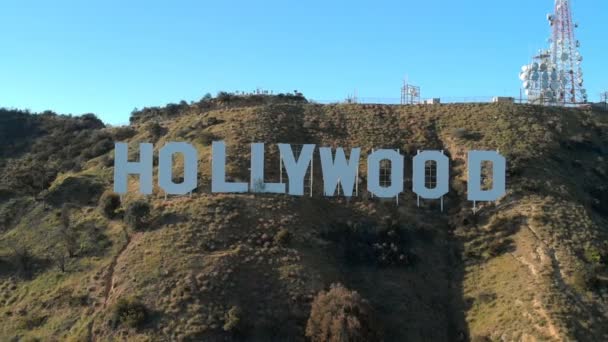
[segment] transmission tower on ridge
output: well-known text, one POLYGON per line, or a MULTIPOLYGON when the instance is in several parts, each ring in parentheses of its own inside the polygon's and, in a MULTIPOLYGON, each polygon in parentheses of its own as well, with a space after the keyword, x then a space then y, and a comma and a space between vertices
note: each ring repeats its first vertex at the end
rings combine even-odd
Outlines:
POLYGON ((529 102, 538 104, 553 105, 567 105, 587 103, 587 93, 584 87, 583 76, 581 65, 583 58, 578 50, 580 43, 575 37, 575 29, 579 26, 573 22, 570 0, 555 0, 554 14, 548 14, 547 18, 552 28, 552 34, 549 40, 550 45, 548 49, 539 51, 538 55, 534 56, 531 64, 523 66, 520 75, 529 102))
POLYGON ((420 102, 420 87, 418 86, 410 85, 407 80, 404 80, 403 86, 401 88, 401 98, 400 102, 402 105, 409 104, 419 104, 420 102))

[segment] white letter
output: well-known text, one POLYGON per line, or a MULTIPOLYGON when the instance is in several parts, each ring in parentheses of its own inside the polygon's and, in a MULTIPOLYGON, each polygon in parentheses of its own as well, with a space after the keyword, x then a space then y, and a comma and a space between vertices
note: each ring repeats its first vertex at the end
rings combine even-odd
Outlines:
POLYGON ((198 158, 196 149, 190 144, 183 142, 168 142, 159 152, 158 179, 159 185, 166 193, 170 194, 181 195, 189 193, 196 188, 197 183, 198 158), (174 183, 172 179, 173 154, 182 153, 184 157, 184 179, 182 183, 178 184, 174 183))
POLYGON ((449 159, 442 153, 438 151, 422 151, 413 158, 413 191, 422 198, 427 199, 437 199, 448 193, 449 189, 449 159), (436 161, 436 186, 432 189, 427 188, 425 183, 425 169, 427 161, 436 161))
POLYGON ((285 184, 281 183, 264 183, 264 143, 251 143, 251 172, 250 187, 253 192, 276 193, 285 193, 285 184))
POLYGON ((468 156, 468 191, 467 189, 468 200, 473 201, 495 201, 506 193, 505 177, 506 167, 506 159, 496 151, 469 151, 468 156), (481 165, 482 161, 492 161, 492 178, 493 190, 481 190, 481 165))
POLYGON ((153 145, 150 143, 141 143, 139 147, 140 151, 140 162, 128 162, 128 143, 115 143, 115 156, 114 179, 114 192, 121 194, 127 193, 128 189, 127 183, 129 174, 139 174, 140 192, 142 194, 151 194, 153 186, 152 181, 153 163, 152 159, 153 153, 153 145))
POLYGON ((278 144, 283 164, 286 170, 289 182, 289 194, 301 196, 304 194, 304 178, 311 162, 315 145, 313 144, 305 144, 303 146, 297 161, 296 161, 290 144, 278 144))
POLYGON ((225 171, 226 154, 225 147, 225 143, 222 141, 214 141, 212 144, 212 192, 241 193, 247 192, 248 188, 247 183, 239 182, 230 183, 225 181, 226 176, 225 171))
POLYGON ((403 191, 403 174, 404 160, 403 156, 394 150, 381 149, 373 152, 368 158, 368 191, 372 192, 375 196, 382 198, 391 198, 396 197, 399 193, 403 191), (380 162, 385 159, 391 161, 391 185, 387 187, 380 186, 380 162))
POLYGON ((358 166, 359 166, 360 148, 355 148, 351 149, 349 161, 347 163, 343 148, 336 148, 336 154, 335 161, 333 160, 332 155, 331 148, 320 148, 320 153, 324 185, 324 194, 327 196, 333 196, 339 181, 346 197, 351 197, 356 179, 358 166))

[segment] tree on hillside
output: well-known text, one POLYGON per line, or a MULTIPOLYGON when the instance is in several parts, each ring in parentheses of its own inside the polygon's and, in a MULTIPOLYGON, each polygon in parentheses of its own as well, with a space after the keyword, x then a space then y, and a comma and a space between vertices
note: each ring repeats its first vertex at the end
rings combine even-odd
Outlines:
POLYGON ((9 238, 3 241, 2 246, 11 252, 6 256, 8 261, 14 268, 17 273, 22 276, 26 277, 30 276, 34 269, 36 259, 32 251, 31 247, 24 243, 21 239, 15 238, 9 238))
POLYGON ((59 245, 54 246, 50 247, 47 253, 48 258, 62 273, 66 273, 66 267, 69 259, 69 255, 67 255, 63 246, 59 245))
POLYGON ((71 221, 71 213, 70 208, 67 204, 63 204, 60 216, 60 223, 58 231, 58 234, 61 245, 64 247, 67 254, 71 258, 75 257, 79 247, 79 238, 78 233, 73 225, 71 221))
POLYGON ((322 291, 317 295, 312 304, 311 310, 306 329, 306 335, 313 342, 348 342, 381 341, 381 335, 374 319, 371 307, 367 301, 362 298, 356 291, 349 290, 340 284, 332 284, 328 292, 322 291))
POLYGON ((80 116, 80 119, 85 127, 89 129, 98 129, 105 128, 105 124, 93 113, 87 113, 80 116))
POLYGON ((210 93, 206 93, 202 98, 201 101, 209 101, 213 99, 213 97, 210 93))

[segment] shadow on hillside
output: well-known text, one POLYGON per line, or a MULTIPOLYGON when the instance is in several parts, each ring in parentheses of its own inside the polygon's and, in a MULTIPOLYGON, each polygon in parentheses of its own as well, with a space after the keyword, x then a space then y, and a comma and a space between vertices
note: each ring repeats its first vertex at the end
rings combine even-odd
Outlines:
POLYGON ((190 219, 185 215, 172 212, 168 212, 160 215, 153 216, 149 221, 147 226, 146 231, 153 231, 159 229, 168 225, 173 225, 186 222, 190 219))
MULTIPOLYGON (((400 217, 398 225, 404 232, 402 239, 385 242, 390 246, 395 243, 395 251, 401 248, 396 241, 403 241, 405 252, 409 254, 405 263, 380 263, 376 260, 366 259, 360 256, 370 257, 365 251, 366 245, 357 240, 354 246, 357 252, 353 261, 352 238, 333 241, 332 249, 339 263, 340 277, 345 286, 360 293, 365 299, 369 300, 383 325, 385 341, 468 341, 468 332, 465 320, 465 306, 462 287, 464 271, 460 256, 462 249, 461 243, 449 238, 449 228, 445 217, 438 215, 436 210, 431 210, 408 208, 407 211, 417 211, 411 221, 400 217)), ((357 234, 366 229, 352 223, 357 221, 353 212, 345 223, 358 230, 357 234)), ((372 246, 383 245, 385 240, 377 241, 367 233, 362 233, 366 239, 372 239, 372 246)), ((391 259, 390 254, 382 253, 371 256, 391 259)), ((364 217, 364 224, 370 225, 370 217, 364 217)), ((371 231, 383 231, 377 226, 371 226, 371 231)), ((381 227, 381 222, 374 222, 381 227)))
POLYGON ((462 256, 463 246, 461 242, 453 241, 450 249, 451 255, 448 259, 449 274, 449 280, 450 284, 448 288, 450 292, 450 318, 447 329, 448 337, 448 341, 452 341, 457 342, 466 341, 470 339, 468 327, 466 320, 466 306, 463 287, 465 270, 462 260, 462 256))
POLYGON ((35 278, 37 274, 45 271, 53 266, 52 260, 45 259, 29 254, 20 254, 10 253, 10 254, 0 257, 0 279, 4 278, 13 277, 25 280, 29 280, 35 278))

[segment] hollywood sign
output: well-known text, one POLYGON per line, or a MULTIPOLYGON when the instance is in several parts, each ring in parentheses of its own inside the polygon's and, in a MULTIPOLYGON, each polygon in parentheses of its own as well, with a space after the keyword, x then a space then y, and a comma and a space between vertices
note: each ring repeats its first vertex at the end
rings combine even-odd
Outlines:
MULTIPOLYGON (((299 156, 295 157, 291 144, 278 144, 280 160, 286 171, 288 182, 269 183, 264 181, 264 143, 251 143, 250 183, 226 181, 226 147, 224 141, 214 141, 212 145, 211 172, 211 192, 216 193, 233 193, 258 192, 303 196, 305 176, 312 167, 313 154, 316 148, 315 144, 303 144, 299 156)), ((166 194, 181 195, 190 193, 197 187, 198 177, 198 152, 191 144, 184 142, 169 142, 159 150, 158 167, 158 185, 166 194), (184 166, 183 181, 175 183, 172 176, 174 154, 183 154, 184 166)), ((468 170, 467 199, 471 201, 494 201, 505 194, 505 181, 506 159, 496 151, 468 151, 468 170), (492 189, 482 189, 482 165, 485 161, 492 164, 492 189)), ((378 149, 367 155, 367 190, 377 198, 394 198, 404 191, 404 175, 405 157, 396 150, 388 149, 378 149), (390 160, 390 185, 381 184, 380 177, 381 161, 390 160)), ((426 150, 417 153, 412 159, 412 191, 422 199, 440 199, 449 192, 449 159, 442 151, 426 150), (425 185, 425 166, 429 160, 436 164, 436 185, 432 189, 425 185)), ((334 196, 339 183, 343 196, 352 197, 358 177, 361 153, 361 148, 351 148, 348 160, 342 148, 334 149, 322 146, 319 151, 323 180, 323 191, 325 196, 334 196)), ((127 182, 129 175, 139 175, 139 190, 141 194, 151 194, 153 187, 153 145, 149 143, 139 143, 139 162, 128 162, 128 143, 115 143, 114 192, 124 195, 128 190, 127 182)))

